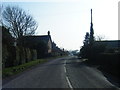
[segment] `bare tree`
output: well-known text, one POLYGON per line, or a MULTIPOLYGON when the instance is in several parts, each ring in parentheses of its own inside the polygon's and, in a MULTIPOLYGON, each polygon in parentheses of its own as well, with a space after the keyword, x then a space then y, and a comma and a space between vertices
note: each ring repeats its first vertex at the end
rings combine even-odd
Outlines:
POLYGON ((95 39, 97 40, 95 41, 101 41, 106 38, 105 37, 104 35, 103 35, 97 35, 95 39))
POLYGON ((5 7, 5 8, 2 14, 3 20, 6 25, 9 29, 11 34, 17 39, 19 40, 21 37, 28 35, 32 35, 34 34, 36 29, 37 29, 37 24, 36 22, 31 15, 29 15, 22 9, 16 6, 9 6, 5 7))

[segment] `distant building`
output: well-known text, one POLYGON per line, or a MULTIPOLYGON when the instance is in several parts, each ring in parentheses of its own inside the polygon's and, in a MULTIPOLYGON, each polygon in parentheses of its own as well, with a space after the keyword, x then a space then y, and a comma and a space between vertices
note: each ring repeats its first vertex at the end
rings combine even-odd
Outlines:
POLYGON ((52 44, 52 55, 54 56, 58 56, 62 54, 63 54, 64 51, 62 50, 57 46, 56 45, 53 41, 52 44))

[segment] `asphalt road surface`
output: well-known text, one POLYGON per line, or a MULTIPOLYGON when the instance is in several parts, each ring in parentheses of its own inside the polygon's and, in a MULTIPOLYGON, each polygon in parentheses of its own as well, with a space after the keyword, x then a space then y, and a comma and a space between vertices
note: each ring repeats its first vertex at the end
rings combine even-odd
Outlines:
POLYGON ((110 83, 107 79, 100 71, 95 68, 89 67, 82 63, 82 61, 74 57, 63 57, 65 58, 61 58, 53 60, 52 60, 46 63, 38 65, 37 67, 33 68, 32 69, 25 72, 20 75, 19 75, 8 82, 4 84, 3 83, 3 88, 72 88, 70 89, 79 88, 115 88, 116 86, 110 83))

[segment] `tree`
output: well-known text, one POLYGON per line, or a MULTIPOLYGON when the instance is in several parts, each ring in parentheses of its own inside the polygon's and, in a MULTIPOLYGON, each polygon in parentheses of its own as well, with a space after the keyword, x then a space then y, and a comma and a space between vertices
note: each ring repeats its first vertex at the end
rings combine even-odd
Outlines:
POLYGON ((14 43, 14 39, 11 34, 10 35, 9 29, 8 29, 4 26, 0 26, 0 27, 2 30, 2 44, 7 44, 5 45, 12 46, 14 43))
POLYGON ((32 35, 34 34, 36 29, 37 29, 37 24, 36 22, 31 15, 29 15, 22 9, 16 6, 7 6, 3 12, 2 15, 4 22, 9 29, 11 34, 17 39, 19 43, 23 41, 20 39, 24 36, 28 35, 32 35))
POLYGON ((92 8, 91 11, 91 21, 90 32, 90 36, 89 41, 91 45, 93 44, 94 40, 94 33, 92 20, 92 8))
POLYGON ((104 37, 106 36, 101 35, 97 36, 96 36, 95 40, 97 41, 101 41, 106 38, 104 37))
POLYGON ((86 32, 85 38, 83 42, 84 45, 81 47, 79 56, 81 56, 83 58, 88 58, 88 57, 90 53, 90 37, 89 32, 86 32))
POLYGON ((88 32, 86 32, 85 39, 83 43, 84 43, 84 47, 85 46, 89 44, 89 37, 90 37, 88 32))

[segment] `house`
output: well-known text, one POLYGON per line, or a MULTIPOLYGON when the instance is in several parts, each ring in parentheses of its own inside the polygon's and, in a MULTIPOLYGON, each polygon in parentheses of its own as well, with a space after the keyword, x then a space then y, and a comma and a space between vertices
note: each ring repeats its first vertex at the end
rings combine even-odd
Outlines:
POLYGON ((55 56, 59 56, 63 54, 65 52, 62 50, 57 46, 56 45, 53 41, 52 44, 52 55, 55 56))
POLYGON ((22 40, 23 40, 23 43, 24 47, 28 48, 32 48, 37 50, 37 57, 39 58, 48 56, 52 56, 50 55, 55 56, 64 55, 65 54, 64 50, 62 50, 57 46, 56 45, 53 41, 52 43, 51 34, 50 36, 50 32, 49 30, 47 35, 40 35, 28 36, 24 36, 22 40))
MULTIPOLYGON (((41 51, 43 52, 40 53, 45 53, 41 50, 43 49, 43 46, 45 50, 46 48, 45 54, 47 54, 47 55, 52 53, 52 41, 50 33, 50 31, 48 31, 48 35, 40 35, 28 36, 24 36, 22 40, 23 40, 25 47, 35 47, 35 45, 39 45, 36 47, 40 48, 39 52, 40 51, 41 51), (45 48, 46 45, 48 47, 45 48), (43 45, 43 43, 44 43, 44 44, 43 45), (40 46, 41 47, 39 47, 39 46, 40 46)), ((36 50, 38 51, 38 49, 36 50)))

